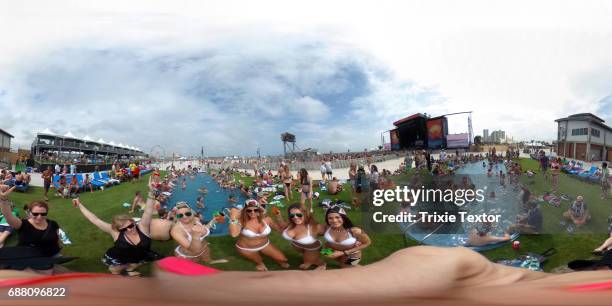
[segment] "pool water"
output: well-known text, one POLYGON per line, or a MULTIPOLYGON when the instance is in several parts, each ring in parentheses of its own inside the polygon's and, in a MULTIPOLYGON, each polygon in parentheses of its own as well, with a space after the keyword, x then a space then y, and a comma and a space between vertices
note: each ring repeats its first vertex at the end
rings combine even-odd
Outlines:
MULTIPOLYGON (((520 190, 510 185, 509 178, 507 171, 504 165, 500 163, 493 167, 493 176, 489 178, 486 174, 488 166, 483 168, 482 162, 477 163, 469 163, 456 171, 458 180, 463 175, 467 175, 476 187, 485 191, 485 200, 481 202, 476 201, 459 207, 451 203, 444 206, 444 210, 451 211, 465 211, 471 215, 482 214, 501 215, 500 222, 492 224, 493 228, 491 234, 497 236, 502 236, 505 230, 515 221, 516 217, 519 213, 519 194, 520 190), (500 171, 506 174, 505 187, 500 186, 500 177, 494 174, 500 171), (490 197, 491 191, 495 192, 495 198, 490 197)), ((455 246, 463 246, 468 239, 469 233, 478 223, 465 222, 463 223, 458 222, 454 223, 436 224, 430 227, 419 226, 418 221, 413 224, 407 222, 401 225, 408 237, 429 245, 450 247, 455 246)))
MULTIPOLYGON (((213 213, 223 211, 224 208, 229 207, 228 196, 233 194, 237 199, 236 204, 243 204, 246 199, 239 191, 238 189, 234 190, 225 189, 221 188, 217 182, 209 175, 205 173, 198 173, 193 181, 189 176, 185 176, 186 182, 186 187, 184 191, 181 187, 183 177, 179 178, 178 182, 170 199, 168 207, 170 209, 175 206, 177 202, 184 201, 190 204, 193 210, 201 213, 204 220, 211 220, 213 217, 213 213), (204 196, 204 202, 205 208, 197 208, 197 199, 200 195, 204 196), (198 190, 203 187, 208 190, 208 194, 201 194, 198 190)), ((223 224, 217 223, 211 233, 214 236, 228 235, 227 224, 223 224)))

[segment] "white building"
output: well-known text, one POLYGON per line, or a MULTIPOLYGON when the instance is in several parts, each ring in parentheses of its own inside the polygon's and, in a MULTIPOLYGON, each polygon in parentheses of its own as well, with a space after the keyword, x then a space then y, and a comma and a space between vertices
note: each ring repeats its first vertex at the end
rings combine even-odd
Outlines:
POLYGON ((483 132, 483 137, 482 141, 486 143, 487 142, 489 142, 489 131, 488 129, 484 129, 483 132))
POLYGON ((606 125, 604 120, 590 113, 579 113, 568 117, 555 120, 558 124, 557 153, 561 156, 587 161, 593 161, 612 160, 612 129, 606 125))

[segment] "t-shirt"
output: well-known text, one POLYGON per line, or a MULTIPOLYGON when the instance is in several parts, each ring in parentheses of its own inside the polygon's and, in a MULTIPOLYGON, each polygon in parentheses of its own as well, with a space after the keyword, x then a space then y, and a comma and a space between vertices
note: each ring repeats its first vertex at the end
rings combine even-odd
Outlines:
POLYGON ((58 233, 59 226, 54 220, 47 220, 48 225, 45 230, 36 229, 27 219, 22 219, 22 226, 17 230, 19 238, 17 246, 27 246, 39 248, 45 256, 53 256, 59 253, 60 250, 58 233))
POLYGON ((332 172, 332 165, 330 161, 329 161, 325 163, 325 166, 326 172, 332 172))
MULTIPOLYGON (((7 226, 9 226, 8 222, 7 222, 5 217, 0 211, 0 225, 7 226)), ((12 215, 16 217, 20 216, 19 215, 17 210, 16 208, 12 210, 12 215)))
POLYGON ((325 164, 322 164, 320 167, 320 171, 323 173, 327 172, 326 171, 326 167, 325 164))
POLYGON ((603 183, 606 183, 610 176, 610 170, 608 168, 604 168, 603 170, 602 168, 602 172, 601 179, 603 183))
POLYGON ((537 209, 532 209, 528 212, 527 219, 527 223, 533 227, 536 232, 540 232, 542 228, 543 220, 543 216, 539 209, 535 208, 537 209))

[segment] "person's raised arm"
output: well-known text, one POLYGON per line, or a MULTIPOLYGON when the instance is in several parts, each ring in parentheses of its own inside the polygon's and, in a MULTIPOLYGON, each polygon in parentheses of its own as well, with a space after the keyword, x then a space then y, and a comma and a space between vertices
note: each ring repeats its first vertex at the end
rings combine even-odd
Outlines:
POLYGON ((153 212, 153 208, 155 204, 155 197, 153 193, 152 192, 153 188, 150 184, 151 188, 151 191, 149 192, 147 200, 145 205, 145 209, 141 219, 138 225, 140 229, 145 235, 149 235, 150 231, 150 226, 153 212))
POLYGON ((90 211, 82 204, 78 198, 77 199, 73 199, 73 204, 74 206, 79 208, 83 215, 93 224, 101 230, 111 235, 115 234, 114 233, 110 224, 105 222, 98 218, 95 214, 90 211))
POLYGON ((275 216, 273 220, 273 218, 269 216, 265 218, 265 219, 271 228, 279 232, 282 232, 286 226, 285 222, 282 218, 280 210, 278 210, 273 213, 274 217, 275 216))
POLYGON ((228 228, 229 232, 232 237, 238 237, 240 233, 241 228, 240 219, 240 210, 236 208, 231 208, 230 211, 230 218, 228 228))
POLYGON ((134 213, 135 211, 136 206, 139 198, 135 196, 133 200, 131 208, 129 212, 130 213, 134 213))
POLYGON ((18 218, 13 215, 10 203, 8 200, 8 195, 17 187, 15 186, 8 188, 8 186, 2 185, 0 188, 0 206, 2 214, 4 215, 7 222, 11 227, 15 229, 19 229, 22 225, 22 221, 18 218))

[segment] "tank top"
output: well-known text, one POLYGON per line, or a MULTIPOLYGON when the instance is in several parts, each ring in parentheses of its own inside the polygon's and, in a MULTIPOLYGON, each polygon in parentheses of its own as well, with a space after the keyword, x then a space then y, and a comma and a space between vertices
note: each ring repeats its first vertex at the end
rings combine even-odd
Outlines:
POLYGON ((137 244, 132 244, 126 234, 126 232, 121 232, 115 242, 114 246, 107 250, 106 254, 110 257, 118 260, 124 263, 137 263, 149 259, 149 254, 151 247, 151 238, 141 232, 138 226, 135 227, 140 238, 140 242, 137 244))

